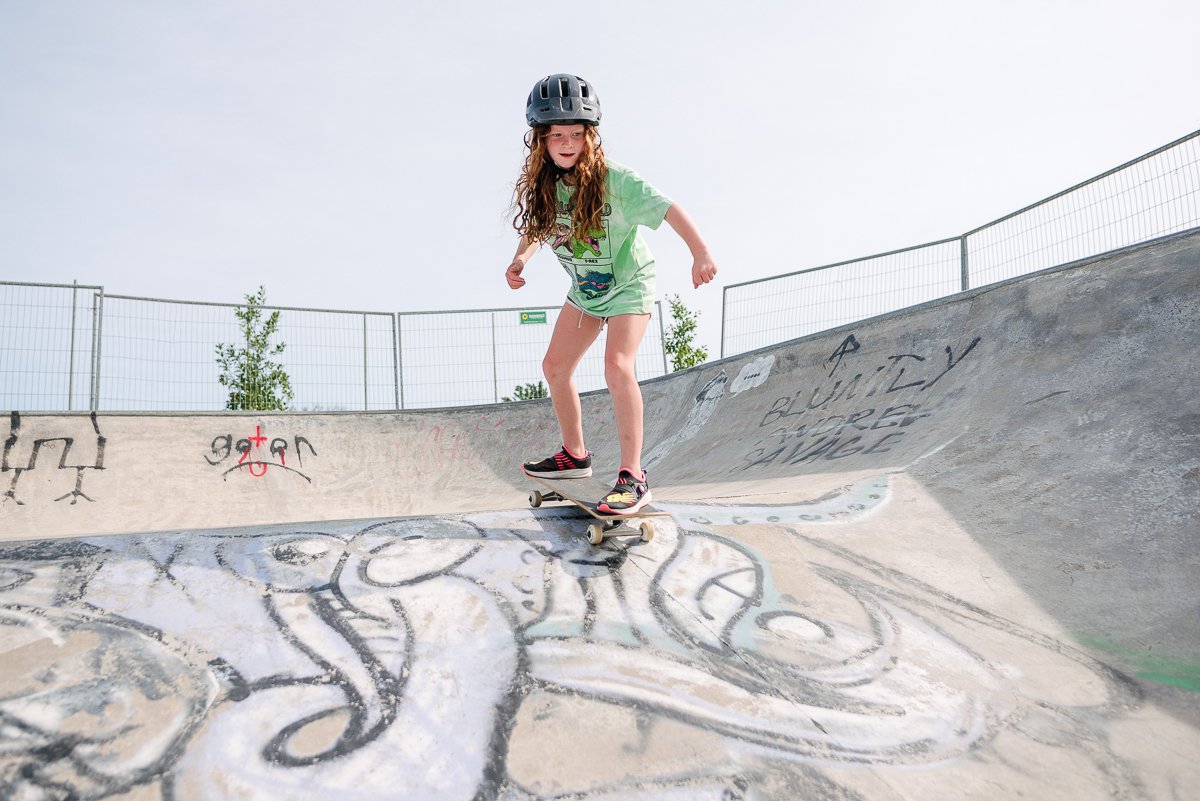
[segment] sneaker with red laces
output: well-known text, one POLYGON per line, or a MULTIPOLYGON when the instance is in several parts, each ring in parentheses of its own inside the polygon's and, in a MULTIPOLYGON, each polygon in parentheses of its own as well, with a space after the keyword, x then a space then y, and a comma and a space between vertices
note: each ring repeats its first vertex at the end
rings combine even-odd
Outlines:
POLYGON ((597 510, 603 513, 619 515, 630 515, 635 513, 651 502, 652 496, 644 470, 641 479, 636 478, 631 471, 623 468, 619 472, 617 481, 613 488, 597 505, 597 510))
POLYGON ((564 446, 557 454, 537 462, 525 462, 522 468, 527 475, 543 478, 580 478, 592 475, 590 452, 581 457, 571 455, 564 446))

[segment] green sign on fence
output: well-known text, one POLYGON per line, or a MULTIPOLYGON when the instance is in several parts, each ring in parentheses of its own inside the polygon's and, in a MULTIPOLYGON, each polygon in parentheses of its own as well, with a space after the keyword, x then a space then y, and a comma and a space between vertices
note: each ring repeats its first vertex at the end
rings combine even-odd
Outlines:
POLYGON ((520 314, 520 322, 522 325, 531 324, 547 324, 547 313, 544 311, 522 311, 520 314))

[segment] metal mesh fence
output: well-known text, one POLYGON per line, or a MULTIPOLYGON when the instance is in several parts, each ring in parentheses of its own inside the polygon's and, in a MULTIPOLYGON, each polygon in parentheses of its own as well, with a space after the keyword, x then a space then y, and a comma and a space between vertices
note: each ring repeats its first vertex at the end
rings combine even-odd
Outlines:
MULTIPOLYGON (((401 390, 404 408, 422 408, 445 405, 489 404, 516 397, 516 388, 542 381, 541 363, 560 312, 559 308, 515 309, 398 314, 403 364, 401 390)), ((656 303, 636 360, 637 376, 643 379, 665 374, 661 304, 656 303)), ((588 351, 576 372, 576 383, 581 393, 605 387, 603 364, 606 330, 588 351)))
POLYGON ((957 292, 1082 259, 1200 226, 1200 135, 1200 130, 1099 176, 956 238, 724 288, 721 356, 744 352, 942 297, 957 292))
MULTIPOLYGON (((222 383, 218 344, 239 352, 224 372, 235 377, 244 370, 246 345, 238 313, 245 305, 164 300, 104 294, 102 287, 0 282, 0 408, 29 410, 198 411, 226 409, 232 387, 222 383)), ((381 410, 495 403, 517 395, 516 388, 542 381, 541 362, 559 312, 558 308, 436 312, 399 314, 263 306, 256 328, 277 311, 279 324, 266 349, 284 342, 283 352, 267 358, 283 366, 294 394, 286 408, 295 411, 381 410)), ((665 373, 661 308, 657 303, 635 364, 641 379, 665 373)), ((581 392, 604 387, 603 332, 582 363, 576 377, 581 392)), ((228 382, 245 390, 250 380, 228 382)))
POLYGON ((1200 225, 1200 131, 1191 136, 964 235, 971 286, 980 286, 1146 241, 1200 225))
POLYGON ((86 410, 93 407, 94 388, 93 381, 101 287, 79 285, 58 286, 6 282, 0 284, 0 406, 11 408, 86 410))
MULTIPOLYGON (((235 304, 197 303, 105 295, 98 408, 118 410, 219 410, 225 408, 231 389, 221 384, 216 348, 219 343, 243 352, 246 348, 235 304)), ((262 307, 264 319, 278 310, 279 327, 270 344, 285 343, 284 352, 270 358, 285 367, 295 396, 287 408, 300 411, 395 409, 395 372, 393 320, 392 314, 271 307, 262 307)), ((234 359, 229 373, 236 376, 239 365, 234 359)))
POLYGON ((959 240, 955 239, 739 285, 726 288, 723 300, 722 354, 740 353, 938 298, 957 291, 961 281, 959 240))
MULTIPOLYGON (((740 353, 984 285, 1200 226, 1200 131, 1196 132, 1099 176, 956 238, 727 287, 723 299, 721 355, 740 353)), ((243 346, 236 304, 201 303, 106 295, 101 287, 0 282, 0 408, 35 410, 221 410, 230 394, 220 381, 216 345, 243 346)), ((280 313, 276 342, 287 343, 279 357, 296 393, 288 408, 301 411, 393 409, 494 403, 541 379, 541 364, 559 309, 460 311, 398 314, 263 306, 264 314, 280 313)), ((657 305, 636 362, 640 379, 666 373, 661 306, 657 305)), ((603 334, 579 367, 577 382, 581 392, 604 387, 603 334)))

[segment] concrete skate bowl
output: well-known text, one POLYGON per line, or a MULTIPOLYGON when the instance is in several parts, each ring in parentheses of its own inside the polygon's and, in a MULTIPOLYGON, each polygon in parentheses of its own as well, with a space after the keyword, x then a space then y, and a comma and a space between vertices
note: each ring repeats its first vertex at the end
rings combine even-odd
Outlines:
MULTIPOLYGON (((1188 798, 1198 785, 1200 658, 1200 408, 1194 395, 1200 368, 1200 235, 1192 232, 646 382, 646 461, 659 505, 673 514, 652 542, 613 536, 594 549, 582 535, 587 521, 570 508, 528 508, 518 462, 558 447, 552 412, 545 402, 422 412, 327 415, 6 415, 0 517, 0 798, 224 799, 593 799, 1188 798)), ((604 477, 617 466, 608 399, 602 392, 584 397, 589 439, 604 477)))

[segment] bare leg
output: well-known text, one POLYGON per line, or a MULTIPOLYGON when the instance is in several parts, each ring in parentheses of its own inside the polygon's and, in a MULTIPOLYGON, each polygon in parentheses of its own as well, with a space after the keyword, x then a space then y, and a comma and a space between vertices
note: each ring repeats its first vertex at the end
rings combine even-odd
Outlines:
POLYGON ((565 303, 558 317, 542 366, 554 409, 562 434, 563 445, 572 453, 578 456, 587 454, 582 423, 581 403, 574 379, 574 372, 587 350, 596 339, 601 329, 601 321, 580 312, 578 308, 565 303))
POLYGON ((605 360, 605 373, 607 385, 613 401, 614 413, 621 453, 621 466, 632 471, 640 480, 641 474, 641 454, 643 439, 643 403, 640 387, 637 382, 635 366, 636 354, 650 319, 650 315, 627 314, 609 318, 605 360))

